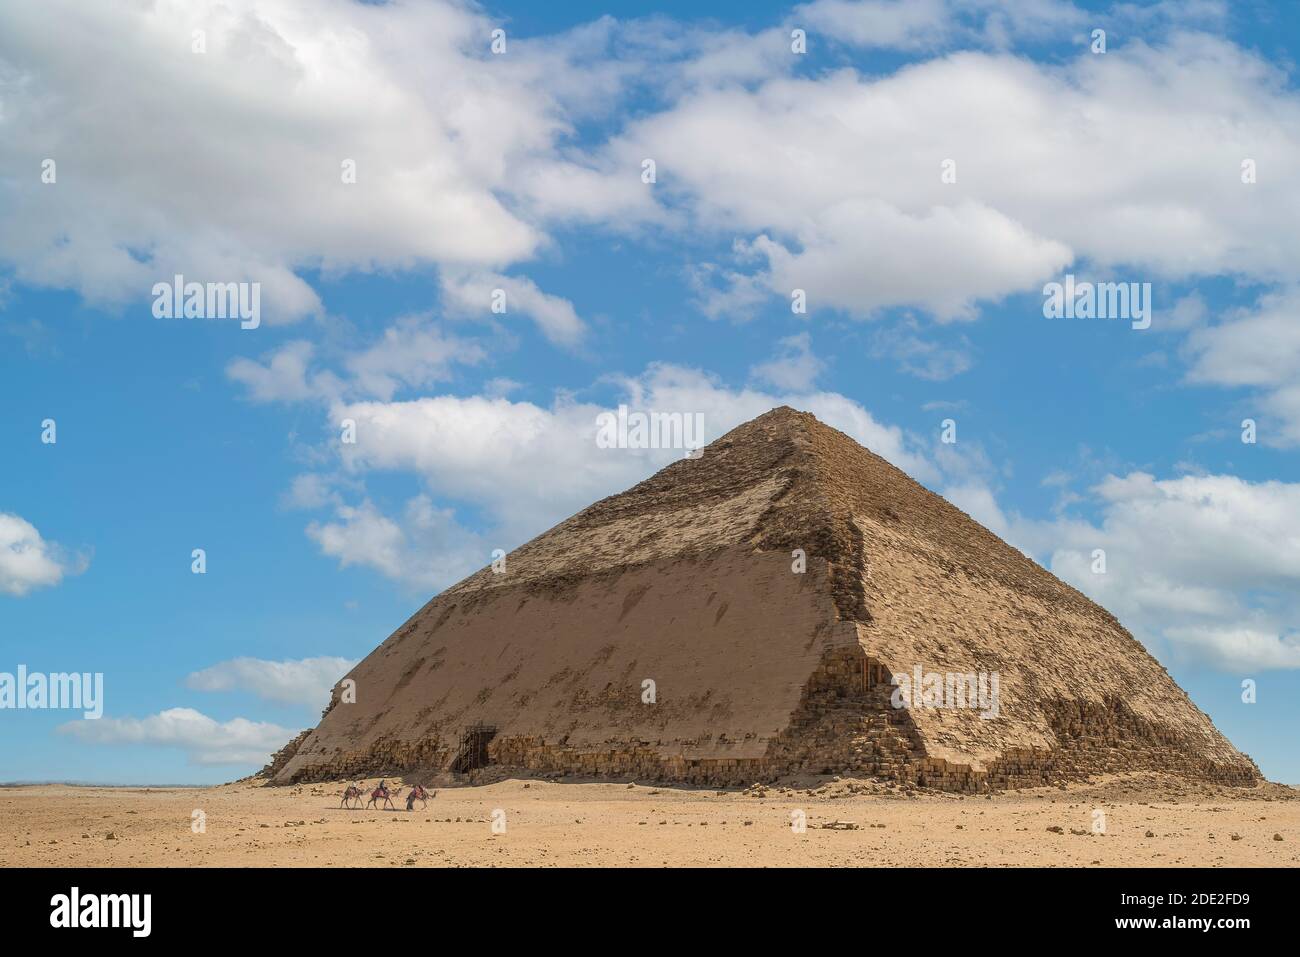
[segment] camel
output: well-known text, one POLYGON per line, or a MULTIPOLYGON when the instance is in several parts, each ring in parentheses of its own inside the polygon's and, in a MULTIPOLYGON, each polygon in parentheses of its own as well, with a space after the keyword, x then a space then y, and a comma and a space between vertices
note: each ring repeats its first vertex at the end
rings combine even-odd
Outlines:
POLYGON ((387 787, 379 786, 374 789, 371 793, 369 802, 365 805, 367 810, 373 805, 377 805, 381 810, 385 806, 394 810, 396 809, 391 800, 391 793, 387 787), (381 799, 383 803, 382 807, 376 804, 381 799))
POLYGON ((341 807, 351 808, 350 801, 355 800, 359 808, 365 795, 363 788, 359 785, 349 785, 343 793, 341 807))
POLYGON ((422 801, 422 808, 427 808, 427 801, 429 797, 436 797, 436 790, 431 796, 422 785, 418 784, 413 786, 407 798, 406 810, 411 811, 416 800, 422 801))

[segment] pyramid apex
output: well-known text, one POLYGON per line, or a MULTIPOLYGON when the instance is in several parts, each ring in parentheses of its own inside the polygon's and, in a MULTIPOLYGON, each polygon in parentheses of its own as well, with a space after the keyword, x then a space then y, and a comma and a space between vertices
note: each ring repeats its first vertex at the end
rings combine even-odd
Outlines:
POLYGON ((770 438, 776 435, 787 437, 800 433, 806 433, 810 427, 827 427, 811 413, 783 404, 772 408, 742 423, 723 435, 719 441, 733 440, 751 435, 765 435, 770 438))
POLYGON ((751 421, 765 420, 770 421, 787 421, 791 422, 802 421, 818 421, 812 413, 796 409, 788 405, 780 405, 772 408, 751 421))

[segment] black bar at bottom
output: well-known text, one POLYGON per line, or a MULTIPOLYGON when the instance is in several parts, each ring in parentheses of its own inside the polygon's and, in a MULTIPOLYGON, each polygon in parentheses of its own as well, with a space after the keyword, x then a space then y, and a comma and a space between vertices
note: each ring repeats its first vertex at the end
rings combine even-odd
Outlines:
POLYGON ((859 941, 925 941, 960 946, 1053 933, 1039 943, 1115 938, 1184 941, 1196 935, 1227 945, 1257 932, 1277 934, 1295 928, 1294 872, 1277 869, 1029 869, 649 870, 201 869, 51 869, 0 870, 0 913, 12 940, 48 935, 83 944, 96 940, 157 941, 204 946, 226 941, 257 949, 318 943, 360 945, 401 941, 402 936, 477 926, 497 943, 514 933, 539 945, 547 939, 629 941, 628 934, 659 950, 670 942, 718 940, 733 946, 749 935, 758 945, 770 945, 783 924, 798 934, 819 928, 807 941, 834 940, 840 931, 859 941))

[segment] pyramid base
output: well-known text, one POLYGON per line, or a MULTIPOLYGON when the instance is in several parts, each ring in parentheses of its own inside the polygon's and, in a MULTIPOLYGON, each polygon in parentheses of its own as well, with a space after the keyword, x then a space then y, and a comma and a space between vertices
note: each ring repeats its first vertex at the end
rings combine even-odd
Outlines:
MULTIPOLYGON (((961 793, 981 793, 1056 785, 1104 774, 1140 771, 1171 773, 1194 782, 1249 787, 1263 780, 1254 764, 1243 757, 1221 762, 1202 756, 1174 730, 1156 725, 1127 709, 1123 702, 1056 701, 1045 714, 1044 736, 1062 743, 1050 748, 1023 747, 994 751, 992 759, 955 759, 936 754, 930 739, 943 731, 925 724, 937 716, 891 705, 892 672, 856 648, 830 649, 804 686, 802 697, 785 730, 766 742, 708 739, 664 745, 641 740, 612 741, 576 746, 531 735, 496 736, 484 745, 482 767, 497 776, 512 770, 523 776, 557 775, 602 780, 671 783, 708 787, 739 787, 808 775, 837 775, 961 793)), ((364 749, 300 767, 283 784, 405 774, 441 775, 474 769, 464 766, 465 734, 433 735, 414 741, 383 739, 364 749)), ((272 766, 278 770, 287 764, 302 737, 277 754, 272 766)))

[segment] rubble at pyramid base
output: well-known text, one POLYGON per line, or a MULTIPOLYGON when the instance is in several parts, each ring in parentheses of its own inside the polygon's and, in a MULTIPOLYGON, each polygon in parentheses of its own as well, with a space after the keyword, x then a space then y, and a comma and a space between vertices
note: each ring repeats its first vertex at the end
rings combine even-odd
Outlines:
MULTIPOLYGON (((602 746, 579 747, 534 736, 495 737, 487 746, 487 762, 472 771, 489 770, 494 777, 569 777, 715 787, 743 787, 817 775, 868 778, 904 786, 973 793, 1057 785, 1103 774, 1136 771, 1168 772, 1202 782, 1249 787, 1263 780, 1250 764, 1219 764, 1190 757, 1172 730, 1154 725, 1126 710, 1120 701, 1093 708, 1061 700, 1053 710, 1052 725, 1063 745, 1050 750, 1012 748, 981 768, 930 755, 907 710, 893 706, 894 677, 883 667, 872 675, 879 683, 863 679, 878 664, 866 656, 842 652, 829 655, 811 677, 789 727, 769 743, 762 757, 721 756, 738 744, 708 737, 667 747, 648 740, 611 741, 602 746)), ((483 774, 447 775, 456 765, 465 744, 455 735, 432 734, 416 741, 381 739, 362 752, 350 753, 302 768, 287 783, 340 780, 403 774, 418 777, 440 776, 444 784, 471 783, 483 774)), ((270 778, 283 766, 305 733, 267 771, 270 778)))

